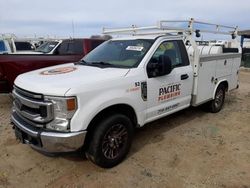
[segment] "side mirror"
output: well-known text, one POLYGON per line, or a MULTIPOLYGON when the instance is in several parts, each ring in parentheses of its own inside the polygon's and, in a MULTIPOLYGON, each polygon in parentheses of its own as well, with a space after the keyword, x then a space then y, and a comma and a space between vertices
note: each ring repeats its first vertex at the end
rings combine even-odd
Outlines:
POLYGON ((151 59, 147 66, 147 71, 149 79, 150 78, 166 75, 170 73, 171 73, 172 69, 172 65, 171 60, 168 55, 160 55, 158 59, 154 58, 151 59))

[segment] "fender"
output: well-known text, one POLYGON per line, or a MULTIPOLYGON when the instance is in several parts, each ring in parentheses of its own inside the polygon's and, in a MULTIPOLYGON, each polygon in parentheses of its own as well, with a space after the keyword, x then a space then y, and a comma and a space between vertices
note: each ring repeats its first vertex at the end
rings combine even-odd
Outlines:
MULTIPOLYGON (((138 106, 137 98, 130 98, 130 97, 125 95, 125 96, 120 93, 115 96, 120 96, 118 97, 113 97, 115 92, 114 91, 112 92, 107 92, 92 98, 92 100, 80 101, 79 100, 79 105, 82 104, 81 106, 75 114, 71 121, 71 131, 73 131, 86 130, 90 123, 96 115, 102 111, 103 110, 111 106, 120 104, 124 104, 130 106, 134 111, 136 115, 138 123, 139 124, 143 123, 144 119, 145 119, 143 115, 143 106, 139 105, 138 106), (81 121, 84 119, 84 122, 81 121)), ((88 99, 90 99, 89 96, 88 99)))
POLYGON ((221 79, 223 80, 219 80, 215 87, 214 91, 213 92, 213 99, 215 99, 215 94, 218 87, 222 82, 227 82, 228 85, 228 80, 226 79, 221 79))
POLYGON ((115 100, 107 101, 104 103, 99 105, 99 107, 97 111, 96 110, 96 109, 91 113, 92 114, 88 116, 88 121, 85 121, 82 127, 86 127, 87 128, 92 120, 102 111, 112 106, 122 104, 130 106, 134 111, 139 124, 140 124, 141 120, 141 116, 139 115, 137 110, 136 109, 133 105, 134 103, 132 101, 124 100, 124 101, 121 99, 117 99, 115 100))

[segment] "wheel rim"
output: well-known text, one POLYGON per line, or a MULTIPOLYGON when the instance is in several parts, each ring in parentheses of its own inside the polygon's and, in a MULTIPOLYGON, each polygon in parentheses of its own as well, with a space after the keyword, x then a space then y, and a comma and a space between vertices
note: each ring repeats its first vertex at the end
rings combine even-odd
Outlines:
POLYGON ((218 108, 223 104, 223 97, 224 93, 223 95, 223 90, 219 90, 216 94, 215 99, 215 107, 218 108))
POLYGON ((115 124, 117 125, 113 125, 106 133, 103 140, 102 147, 102 151, 105 157, 109 159, 113 159, 117 158, 123 149, 126 145, 128 138, 128 134, 127 130, 125 126, 121 124, 115 124))

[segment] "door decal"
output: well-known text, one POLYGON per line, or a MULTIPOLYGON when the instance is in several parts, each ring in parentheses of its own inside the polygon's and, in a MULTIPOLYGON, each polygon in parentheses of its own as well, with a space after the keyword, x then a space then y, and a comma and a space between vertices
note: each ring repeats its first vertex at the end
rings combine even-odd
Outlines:
POLYGON ((174 83, 176 84, 171 84, 166 86, 160 87, 159 90, 158 102, 162 102, 174 99, 179 96, 181 95, 181 84, 179 83, 174 83))

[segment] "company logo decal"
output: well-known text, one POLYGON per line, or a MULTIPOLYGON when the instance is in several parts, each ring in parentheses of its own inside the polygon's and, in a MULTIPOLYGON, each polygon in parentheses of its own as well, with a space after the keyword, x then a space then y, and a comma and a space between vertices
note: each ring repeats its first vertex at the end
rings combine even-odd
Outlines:
POLYGON ((141 90, 140 89, 140 82, 135 82, 135 85, 131 88, 129 88, 125 91, 128 92, 133 92, 141 90))
POLYGON ((39 74, 44 75, 54 75, 67 73, 75 71, 77 68, 73 67, 63 67, 61 68, 57 68, 44 71, 43 71, 39 74))
POLYGON ((181 84, 177 83, 178 84, 172 84, 165 87, 163 87, 159 88, 159 94, 158 101, 160 102, 176 98, 176 97, 180 96, 181 92, 181 84))

